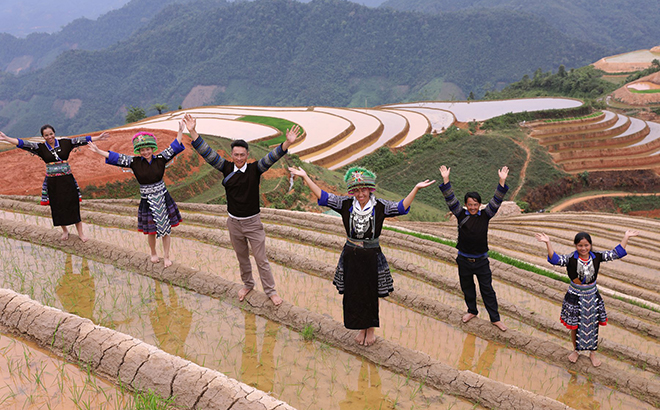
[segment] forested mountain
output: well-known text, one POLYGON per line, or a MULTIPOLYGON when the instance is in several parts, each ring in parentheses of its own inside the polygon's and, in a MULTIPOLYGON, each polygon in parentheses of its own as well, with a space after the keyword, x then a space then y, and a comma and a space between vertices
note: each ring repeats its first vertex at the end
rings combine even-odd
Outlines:
POLYGON ((61 134, 89 132, 123 123, 125 108, 131 106, 148 107, 157 102, 177 107, 196 85, 218 86, 214 104, 355 106, 364 104, 367 97, 369 105, 435 96, 419 94, 425 85, 445 81, 455 83, 467 93, 481 94, 498 82, 509 83, 540 68, 550 70, 562 64, 569 68, 585 65, 601 57, 603 50, 567 37, 538 18, 505 10, 467 11, 434 16, 367 7, 341 0, 315 0, 306 4, 288 0, 264 0, 226 4, 209 1, 170 5, 127 39, 106 49, 95 51, 73 50, 65 52, 44 69, 17 75, 3 73, 0 77, 0 129, 16 136, 33 135, 43 122, 53 123, 61 134))
MULTIPOLYGON (((75 49, 96 50, 105 48, 127 38, 138 29, 147 25, 156 14, 169 5, 175 3, 186 3, 193 0, 132 0, 121 8, 109 12, 94 20, 79 18, 66 25, 63 29, 53 34, 41 33, 30 34, 25 38, 19 38, 6 33, 0 33, 0 70, 14 72, 27 71, 44 67, 53 62, 58 55, 67 50, 75 49)), ((206 1, 216 7, 226 4, 224 0, 206 1)))
POLYGON ((658 6, 657 0, 541 0, 387 0, 380 6, 405 11, 416 11, 435 14, 465 10, 489 10, 504 9, 530 13, 543 18, 546 22, 569 36, 606 47, 610 53, 630 51, 641 49, 649 49, 660 44, 660 30, 658 6))

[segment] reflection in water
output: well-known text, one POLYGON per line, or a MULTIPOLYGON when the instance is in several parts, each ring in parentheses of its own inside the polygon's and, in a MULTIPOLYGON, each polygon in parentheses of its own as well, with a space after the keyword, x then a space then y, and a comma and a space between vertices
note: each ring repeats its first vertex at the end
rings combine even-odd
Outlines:
POLYGON ((257 331, 256 316, 250 312, 242 311, 245 319, 245 342, 242 349, 241 374, 241 380, 245 383, 266 392, 273 392, 275 373, 274 350, 277 340, 276 336, 280 327, 278 323, 267 320, 263 340, 263 344, 260 357, 258 353, 257 331))
POLYGON ((178 296, 172 284, 167 283, 170 304, 168 305, 165 300, 163 294, 160 281, 154 280, 155 284, 155 300, 156 306, 149 314, 150 321, 155 335, 158 341, 158 347, 168 353, 186 358, 185 351, 185 342, 190 330, 193 313, 184 306, 179 304, 178 296))
POLYGON ((58 281, 56 287, 56 293, 64 310, 68 312, 90 320, 98 324, 109 328, 114 329, 120 324, 130 322, 131 318, 124 321, 116 321, 108 318, 102 317, 95 319, 94 313, 96 298, 96 288, 94 279, 90 272, 89 264, 87 258, 82 258, 80 274, 74 273, 73 269, 72 254, 66 254, 64 274, 58 281))
MULTIPOLYGON (((477 362, 476 368, 474 372, 489 378, 489 374, 495 360, 496 354, 500 347, 495 342, 488 341, 485 351, 482 353, 477 362)), ((463 348, 458 365, 459 370, 471 370, 476 350, 476 336, 472 334, 467 334, 466 339, 465 337, 463 348)))
POLYGON ((86 258, 82 258, 82 265, 80 274, 73 274, 72 254, 66 254, 64 274, 57 282, 56 293, 65 311, 91 320, 95 322, 93 317, 94 311, 94 303, 96 298, 95 283, 93 277, 91 276, 88 262, 86 258))
POLYGON ((570 381, 568 382, 566 392, 558 398, 558 401, 568 405, 573 408, 580 410, 596 410, 601 408, 601 405, 599 401, 595 399, 595 389, 593 383, 586 379, 584 383, 578 383, 578 377, 576 373, 571 373, 570 381))
POLYGON ((357 390, 346 389, 346 398, 340 402, 339 406, 341 410, 385 409, 394 409, 393 404, 386 399, 381 390, 382 385, 378 370, 376 365, 363 358, 360 372, 358 378, 357 390))

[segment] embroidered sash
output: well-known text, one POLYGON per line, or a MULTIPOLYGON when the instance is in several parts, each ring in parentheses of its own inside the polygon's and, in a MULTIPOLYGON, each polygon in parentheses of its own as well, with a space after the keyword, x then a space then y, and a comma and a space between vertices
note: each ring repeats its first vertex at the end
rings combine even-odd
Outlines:
POLYGON ((169 220, 167 208, 165 200, 166 186, 162 180, 154 184, 140 185, 140 193, 142 198, 147 200, 157 231, 157 238, 171 234, 171 225, 169 220))

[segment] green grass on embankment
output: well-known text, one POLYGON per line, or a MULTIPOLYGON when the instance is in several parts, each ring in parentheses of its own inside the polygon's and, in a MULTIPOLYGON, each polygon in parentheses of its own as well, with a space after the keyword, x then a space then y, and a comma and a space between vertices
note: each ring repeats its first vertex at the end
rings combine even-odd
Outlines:
POLYGON ((239 118, 237 120, 241 121, 266 125, 276 128, 281 134, 271 139, 258 142, 258 145, 265 147, 283 143, 286 139, 286 134, 287 130, 291 129, 297 124, 286 119, 264 116, 247 115, 239 118))

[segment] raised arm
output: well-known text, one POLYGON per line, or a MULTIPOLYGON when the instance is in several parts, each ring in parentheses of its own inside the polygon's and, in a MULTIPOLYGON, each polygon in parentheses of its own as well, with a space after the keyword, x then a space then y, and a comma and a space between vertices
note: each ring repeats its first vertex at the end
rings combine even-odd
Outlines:
POLYGON ((176 139, 179 144, 182 144, 183 130, 184 132, 185 125, 184 120, 180 120, 179 123, 179 127, 176 139))
POLYGON ((639 233, 638 231, 634 230, 627 230, 624 234, 624 236, 620 243, 621 247, 625 249, 627 245, 628 239, 633 236, 637 236, 639 233))
POLYGON ((9 137, 2 132, 0 132, 0 140, 2 140, 9 143, 14 145, 18 145, 19 144, 19 140, 18 139, 9 137))
POLYGON ((301 133, 301 129, 300 129, 299 125, 295 124, 291 129, 287 129, 286 135, 286 139, 282 144, 282 148, 286 151, 287 151, 289 147, 293 144, 301 133))
POLYGON ((93 142, 106 140, 111 135, 107 132, 103 132, 103 133, 97 136, 91 137, 91 141, 93 142))
POLYGON ((506 185, 506 179, 508 175, 509 171, 508 167, 507 166, 503 166, 502 168, 498 170, 499 181, 499 185, 503 187, 507 186, 506 185))
POLYGON ((458 218, 461 213, 462 207, 459 200, 455 196, 453 189, 449 180, 450 172, 451 169, 443 165, 439 169, 443 180, 443 184, 439 186, 440 189, 444 197, 448 207, 453 214, 458 218))
POLYGON ((416 195, 419 190, 435 184, 436 180, 431 181, 427 179, 426 180, 418 183, 404 199, 403 202, 404 209, 408 209, 412 203, 416 195))
POLYGON ((307 175, 306 171, 299 167, 289 167, 288 169, 293 176, 298 176, 302 178, 307 186, 308 186, 317 199, 321 199, 322 192, 321 188, 307 175))
POLYGON ((545 243, 547 248, 548 258, 552 258, 555 252, 550 241, 550 238, 544 233, 536 233, 535 235, 536 239, 540 242, 544 242, 545 243))
POLYGON ((183 121, 185 125, 188 130, 193 141, 198 140, 196 139, 200 136, 199 135, 196 130, 196 119, 193 117, 188 113, 187 112, 184 116, 183 121))
POLYGON ((89 143, 88 144, 88 149, 93 152, 102 156, 107 159, 108 157, 109 159, 109 152, 107 151, 101 150, 97 145, 92 142, 91 142, 89 143))

